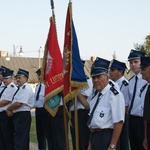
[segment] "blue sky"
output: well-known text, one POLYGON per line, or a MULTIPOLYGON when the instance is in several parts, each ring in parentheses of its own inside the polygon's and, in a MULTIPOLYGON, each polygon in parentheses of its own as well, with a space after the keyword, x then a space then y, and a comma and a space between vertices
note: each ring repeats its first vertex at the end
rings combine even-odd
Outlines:
MULTIPOLYGON (((122 61, 126 61, 129 53, 136 43, 143 44, 147 35, 150 34, 150 10, 149 8, 150 4, 150 0, 84 0, 72 0, 73 4, 73 18, 76 30, 80 51, 81 58, 86 59, 90 59, 91 56, 98 56, 106 59, 111 60, 114 52, 116 53, 117 59, 122 61)), ((49 28, 49 19, 52 14, 50 3, 50 0, 1 0, 0 19, 0 50, 4 50, 10 54, 14 53, 13 52, 13 45, 17 46, 22 45, 24 51, 26 56, 38 57, 38 51, 41 45, 43 51, 49 28)), ((59 43, 62 52, 63 51, 64 35, 65 24, 67 8, 69 0, 54 0, 57 30, 59 43)), ((15 49, 18 53, 19 48, 15 49)), ((42 57, 42 51, 41 54, 42 57)))

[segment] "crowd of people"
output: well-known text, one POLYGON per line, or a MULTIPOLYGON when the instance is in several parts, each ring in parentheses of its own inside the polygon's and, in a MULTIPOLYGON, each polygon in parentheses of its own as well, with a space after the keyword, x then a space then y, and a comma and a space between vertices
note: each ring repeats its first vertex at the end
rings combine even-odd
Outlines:
MULTIPOLYGON (((84 88, 80 89, 80 94, 73 99, 67 106, 70 116, 71 123, 68 123, 72 141, 73 150, 150 150, 150 85, 150 57, 145 56, 145 53, 135 50, 131 50, 128 57, 130 69, 134 74, 129 80, 124 76, 127 68, 125 63, 115 59, 111 61, 98 57, 96 58, 91 67, 90 77, 87 76, 88 88, 84 88)), ((26 70, 18 69, 17 75, 13 76, 13 71, 1 65, 0 70, 0 150, 29 150, 29 143, 30 139, 29 136, 31 121, 31 115, 30 110, 35 106, 36 132, 38 143, 38 150, 46 150, 46 146, 50 150, 67 150, 67 141, 65 132, 64 111, 65 108, 63 104, 63 94, 59 92, 59 107, 55 117, 51 116, 44 107, 44 98, 45 86, 42 80, 41 67, 36 71, 37 77, 39 82, 35 89, 35 93, 33 93, 32 89, 28 83, 29 72, 26 70)), ((84 66, 84 60, 83 62, 83 68, 84 66)))

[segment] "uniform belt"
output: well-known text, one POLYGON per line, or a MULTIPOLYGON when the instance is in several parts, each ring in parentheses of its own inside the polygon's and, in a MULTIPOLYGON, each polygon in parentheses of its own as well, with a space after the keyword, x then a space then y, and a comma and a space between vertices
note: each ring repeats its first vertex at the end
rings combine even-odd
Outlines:
POLYGON ((96 128, 90 128, 90 132, 96 132, 105 131, 114 130, 110 128, 102 128, 104 129, 96 128))
POLYGON ((129 115, 130 118, 142 118, 144 117, 140 116, 129 115))

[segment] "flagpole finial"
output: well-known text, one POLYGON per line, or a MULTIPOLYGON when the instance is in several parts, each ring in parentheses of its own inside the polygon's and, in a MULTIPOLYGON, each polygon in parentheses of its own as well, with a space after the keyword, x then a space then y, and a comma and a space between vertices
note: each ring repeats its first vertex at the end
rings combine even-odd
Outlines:
POLYGON ((55 1, 51 0, 51 9, 54 9, 54 2, 55 1))

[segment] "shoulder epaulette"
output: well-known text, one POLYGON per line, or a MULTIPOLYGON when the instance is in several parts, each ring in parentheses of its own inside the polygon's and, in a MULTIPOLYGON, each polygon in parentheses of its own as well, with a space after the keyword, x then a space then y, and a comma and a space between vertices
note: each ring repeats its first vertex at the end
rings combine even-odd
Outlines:
POLYGON ((134 79, 135 75, 133 76, 128 80, 130 81, 133 77, 134 79))
POLYGON ((129 83, 125 80, 122 81, 123 85, 127 86, 128 84, 129 83))
POLYGON ((21 88, 24 89, 25 89, 26 85, 25 85, 21 88))
POLYGON ((110 88, 110 89, 114 94, 115 95, 119 94, 119 92, 113 87, 110 88))
POLYGON ((11 85, 12 89, 14 86, 15 85, 11 85))
POLYGON ((140 98, 142 93, 146 87, 148 83, 146 83, 140 90, 140 96, 139 94, 140 98))
POLYGON ((109 81, 109 83, 113 88, 114 85, 112 81, 109 81))

